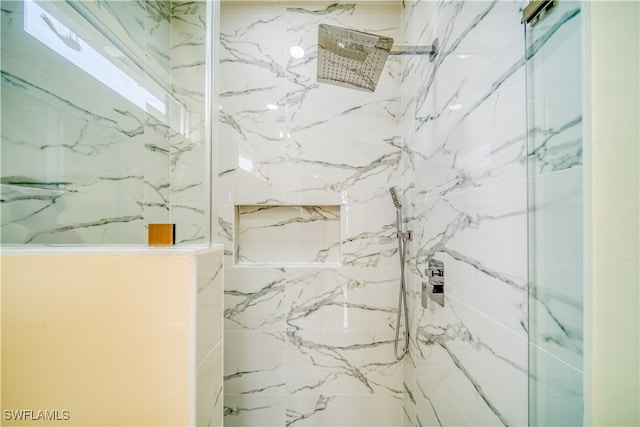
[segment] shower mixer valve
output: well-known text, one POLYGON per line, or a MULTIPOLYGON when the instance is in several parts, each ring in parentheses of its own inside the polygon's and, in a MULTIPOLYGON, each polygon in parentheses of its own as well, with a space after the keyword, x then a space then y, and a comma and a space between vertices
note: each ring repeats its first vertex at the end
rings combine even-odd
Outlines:
POLYGON ((444 264, 443 262, 435 259, 429 259, 428 263, 428 267, 425 271, 425 275, 429 278, 429 284, 432 286, 431 293, 428 293, 426 283, 423 283, 423 306, 426 306, 426 294, 435 302, 444 307, 444 285, 445 281, 444 264))

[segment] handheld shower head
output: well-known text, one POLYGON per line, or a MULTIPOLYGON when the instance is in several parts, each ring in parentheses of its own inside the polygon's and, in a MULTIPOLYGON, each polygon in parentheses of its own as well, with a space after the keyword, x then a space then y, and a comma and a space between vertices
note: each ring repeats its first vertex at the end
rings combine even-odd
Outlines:
POLYGON ((396 208, 396 212, 397 232, 399 238, 402 234, 402 206, 401 199, 397 187, 394 186, 389 188, 389 190, 393 203, 396 208))
POLYGON ((396 329, 394 348, 394 353, 397 360, 401 360, 408 351, 409 347, 409 330, 408 328, 409 322, 407 306, 407 295, 405 285, 405 268, 407 244, 407 240, 412 240, 412 231, 403 232, 402 227, 402 210, 401 195, 396 187, 392 186, 389 190, 393 203, 396 209, 396 215, 398 248, 400 257, 401 282, 396 329), (401 322, 401 312, 404 311, 404 343, 402 348, 399 352, 399 334, 401 322))
POLYGON ((402 207, 401 199, 399 196, 397 187, 393 186, 395 187, 390 187, 389 190, 394 206, 398 209, 402 207))

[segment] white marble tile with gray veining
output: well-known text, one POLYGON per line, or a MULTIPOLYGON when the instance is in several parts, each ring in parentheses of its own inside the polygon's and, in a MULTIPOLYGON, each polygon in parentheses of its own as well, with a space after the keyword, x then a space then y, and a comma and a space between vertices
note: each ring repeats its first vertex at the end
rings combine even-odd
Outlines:
POLYGON ((196 389, 196 425, 201 426, 221 427, 224 425, 223 421, 224 407, 223 384, 221 373, 222 371, 223 360, 222 341, 212 351, 207 359, 197 368, 196 389))
POLYGON ((403 61, 403 132, 405 139, 403 181, 409 226, 414 229, 414 241, 410 247, 409 289, 411 330, 415 330, 409 359, 405 359, 405 418, 409 425, 526 425, 527 354, 526 235, 525 133, 523 41, 519 13, 522 2, 417 2, 404 10, 405 43, 424 44, 438 37, 441 49, 432 63, 418 57, 403 61), (431 257, 445 262, 445 308, 430 301, 427 310, 420 305, 421 284, 428 281, 425 270, 431 257), (424 10, 430 10, 425 22, 424 10))
POLYGON ((223 426, 223 264, 223 254, 221 248, 202 252, 197 255, 196 304, 196 323, 195 327, 196 339, 196 425, 223 426))
POLYGON ((284 394, 263 394, 256 395, 236 394, 225 394, 224 401, 224 426, 268 426, 281 427, 285 425, 285 403, 286 399, 284 394))
POLYGON ((172 209, 176 211, 174 216, 191 222, 178 227, 179 241, 193 242, 203 241, 207 229, 202 224, 207 210, 202 188, 203 162, 203 119, 192 120, 190 124, 169 122, 169 113, 175 100, 169 93, 169 67, 158 63, 169 54, 169 2, 123 2, 119 4, 90 2, 80 4, 17 2, 2 8, 3 60, 2 66, 3 106, 3 122, 16 124, 2 127, 3 182, 12 187, 25 186, 22 197, 2 200, 3 216, 12 222, 3 222, 3 243, 36 243, 47 235, 58 243, 142 243, 146 241, 143 222, 170 222, 172 209), (50 195, 59 202, 55 209, 40 206, 29 213, 29 187, 56 191, 50 195), (172 148, 170 126, 180 130, 187 129, 199 138, 189 141, 200 149, 187 148, 181 141, 172 148), (179 185, 174 194, 194 193, 193 189, 198 188, 197 196, 172 197, 182 203, 172 208, 169 176, 172 172, 179 185), (87 19, 85 24, 70 28, 62 23, 65 14, 87 19), (49 64, 50 73, 29 65, 27 53, 38 56, 40 62, 49 64), (13 228, 29 229, 30 236, 6 231, 13 228), (29 20, 23 30, 23 8, 28 8, 29 20), (52 210, 65 217, 49 221, 52 210), (141 228, 136 232, 128 231, 135 223, 141 228), (111 77, 100 74, 98 69, 107 70, 111 77), (189 161, 182 161, 192 151, 194 157, 189 161), (149 43, 157 43, 162 49, 151 48, 149 43), (124 86, 136 80, 135 87, 124 86), (197 163, 199 174, 192 173, 197 163), (27 116, 32 124, 24 126, 27 116), (98 64, 95 70, 87 62, 98 64), (190 168, 190 175, 180 172, 190 168), (20 164, 19 171, 11 166, 20 164), (172 171, 171 165, 181 165, 172 171), (72 240, 65 242, 64 234, 72 240))
POLYGON ((63 244, 107 243, 118 242, 126 244, 145 241, 146 236, 141 208, 138 203, 121 199, 39 189, 23 185, 15 186, 2 184, 2 234, 3 244, 40 244, 44 243, 63 244), (78 213, 82 218, 77 221, 67 219, 71 213, 78 213))
POLYGON ((256 274, 257 269, 249 267, 245 268, 227 268, 225 275, 224 306, 225 330, 284 330, 287 310, 286 297, 286 288, 287 284, 286 273, 283 268, 260 268, 260 274, 256 274))
POLYGON ((176 230, 176 240, 180 243, 197 243, 206 242, 209 231, 209 225, 206 220, 209 210, 208 206, 210 198, 207 192, 211 188, 205 181, 207 175, 207 156, 209 155, 206 118, 207 106, 207 61, 211 43, 207 41, 207 16, 209 8, 204 0, 194 2, 171 2, 171 40, 170 45, 171 69, 171 116, 170 120, 172 129, 170 158, 171 196, 172 221, 181 225, 176 230))
POLYGON ((146 52, 164 69, 168 69, 170 62, 169 40, 170 36, 171 1, 120 1, 116 2, 99 0, 93 3, 97 5, 98 12, 102 9, 111 15, 119 25, 120 29, 124 31, 130 41, 136 44, 139 49, 146 52))
POLYGON ((287 398, 286 415, 286 426, 360 426, 399 426, 402 422, 402 400, 395 395, 346 395, 325 393, 327 394, 303 395, 295 395, 287 398))
POLYGON ((171 84, 173 96, 192 113, 204 114, 206 105, 206 78, 207 42, 206 38, 207 30, 206 26, 207 4, 203 1, 194 2, 171 2, 171 48, 170 52, 171 60, 171 84))
POLYGON ((427 218, 416 225, 416 265, 424 267, 415 272, 424 280, 426 267, 430 258, 435 258, 445 262, 446 280, 452 282, 450 292, 503 325, 518 333, 526 334, 527 325, 526 301, 527 297, 526 274, 526 194, 523 180, 465 193, 453 194, 447 197, 429 199, 423 206, 427 218))
POLYGON ((582 247, 583 220, 578 213, 582 211, 583 199, 582 168, 572 168, 553 174, 543 174, 532 179, 530 188, 531 206, 530 218, 533 224, 545 224, 544 228, 530 227, 530 242, 529 247, 530 257, 536 261, 531 266, 529 275, 530 285, 530 339, 532 343, 576 369, 583 369, 583 311, 584 299, 582 283, 584 278, 580 261, 581 251, 576 251, 574 247, 582 247))
MULTIPOLYGON (((432 306, 419 322, 415 338, 419 349, 414 358, 424 358, 430 369, 449 392, 465 403, 462 407, 466 417, 477 423, 512 425, 526 424, 527 402, 527 393, 512 393, 513 390, 527 389, 527 352, 526 337, 502 327, 495 327, 489 319, 470 306, 450 295, 444 308, 432 306), (473 400, 477 405, 465 404, 473 400), (500 380, 496 381, 496 375, 500 375, 500 380)), ((420 384, 423 377, 419 370, 415 380, 420 384)))
POLYGON ((393 331, 396 319, 399 283, 396 268, 342 268, 325 269, 287 269, 287 328, 291 330, 314 331, 325 330, 362 331, 366 330, 393 331))
POLYGON ((408 113, 409 121, 414 123, 415 129, 406 142, 418 171, 424 170, 432 191, 440 195, 455 191, 461 191, 519 178, 524 159, 523 144, 525 138, 524 125, 524 106, 522 102, 524 82, 524 62, 522 52, 510 47, 518 41, 511 36, 508 28, 517 26, 518 22, 500 30, 510 20, 517 12, 516 3, 497 6, 495 2, 473 2, 451 12, 450 25, 446 26, 447 33, 441 38, 442 46, 433 66, 427 69, 427 77, 421 82, 414 83, 422 88, 437 84, 438 92, 417 93, 414 114, 408 113), (488 34, 480 41, 477 33, 488 34), (434 82, 427 80, 433 74, 434 82))
POLYGON ((245 142, 224 147, 221 151, 221 159, 226 165, 219 175, 223 193, 233 194, 231 202, 237 204, 264 203, 268 200, 283 204, 340 204, 347 202, 367 203, 374 199, 381 199, 389 183, 399 176, 399 161, 401 154, 397 138, 377 143, 356 143, 327 141, 321 144, 311 141, 292 139, 283 144, 257 144, 245 142))
POLYGON ((286 53, 284 48, 285 24, 284 7, 269 8, 269 12, 261 10, 252 13, 251 6, 222 4, 221 13, 225 18, 221 20, 220 35, 220 55, 219 64, 221 75, 225 75, 242 78, 250 77, 259 79, 266 78, 285 78, 286 53))
MULTIPOLYGON (((277 361, 248 360, 238 377, 228 373, 225 401, 229 426, 244 417, 244 425, 400 425, 402 421, 402 397, 401 366, 393 357, 393 342, 398 286, 397 248, 393 210, 387 187, 399 181, 403 141, 399 134, 400 58, 389 60, 377 91, 371 95, 318 84, 315 80, 315 49, 318 23, 323 22, 374 32, 391 33, 399 39, 399 10, 363 4, 307 5, 257 5, 254 13, 245 4, 222 5, 223 45, 221 69, 221 144, 219 181, 221 200, 219 237, 225 242, 226 259, 232 261, 240 249, 235 234, 235 205, 340 205, 341 266, 326 268, 228 268, 225 309, 227 314, 226 332, 232 340, 252 348, 266 338, 253 333, 287 333, 286 352, 280 357, 280 347, 272 351, 284 365, 284 376, 277 361), (287 49, 294 44, 305 51, 303 58, 288 58, 287 49)), ((270 241, 287 235, 280 233, 274 237, 256 241, 270 241)))
POLYGON ((285 392, 287 379, 286 374, 286 337, 284 331, 226 330, 224 340, 225 363, 224 370, 224 384, 225 394, 234 395, 238 394, 245 395, 281 394, 285 392))
POLYGON ((541 425, 584 425, 583 417, 585 401, 583 394, 584 382, 584 371, 568 365, 560 359, 537 346, 532 345, 530 351, 530 386, 533 391, 531 397, 536 402, 545 401, 544 409, 537 408, 531 412, 530 424, 541 425))
POLYGON ((583 162, 582 157, 582 115, 574 106, 580 105, 583 90, 581 68, 581 33, 574 30, 572 26, 580 17, 580 3, 568 1, 558 5, 554 12, 533 27, 528 27, 527 51, 528 95, 528 119, 531 124, 528 134, 528 145, 529 175, 535 175, 554 172, 581 166, 583 162), (553 62, 537 53, 553 46, 555 54, 553 62))
POLYGON ((402 391, 401 384, 401 365, 393 358, 393 332, 365 331, 341 331, 321 330, 315 331, 289 330, 287 334, 287 393, 292 394, 309 394, 324 393, 400 395, 402 391))
POLYGON ((216 250, 197 255, 196 308, 196 363, 199 364, 213 349, 217 345, 222 342, 223 322, 223 258, 222 250, 216 250))

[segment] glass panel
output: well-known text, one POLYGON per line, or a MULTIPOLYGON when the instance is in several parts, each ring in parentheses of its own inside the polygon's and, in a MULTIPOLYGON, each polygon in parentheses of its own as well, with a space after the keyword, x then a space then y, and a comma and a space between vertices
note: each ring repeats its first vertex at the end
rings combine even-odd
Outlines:
POLYGON ((530 425, 583 425, 583 181, 581 21, 579 2, 559 1, 555 7, 530 24, 525 26, 527 88, 529 244, 529 319, 530 425))
POLYGON ((205 65, 206 49, 205 2, 152 1, 74 2, 24 0, 2 2, 1 69, 2 78, 1 215, 0 242, 4 244, 146 244, 148 223, 176 223, 176 241, 182 243, 208 243, 208 221, 205 136, 205 65))

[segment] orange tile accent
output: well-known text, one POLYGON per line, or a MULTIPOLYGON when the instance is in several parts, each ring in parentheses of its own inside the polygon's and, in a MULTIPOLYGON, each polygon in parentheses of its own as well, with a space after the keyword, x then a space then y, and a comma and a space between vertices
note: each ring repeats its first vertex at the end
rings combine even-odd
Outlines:
POLYGON ((170 246, 174 244, 175 230, 175 224, 148 224, 148 246, 170 246))

